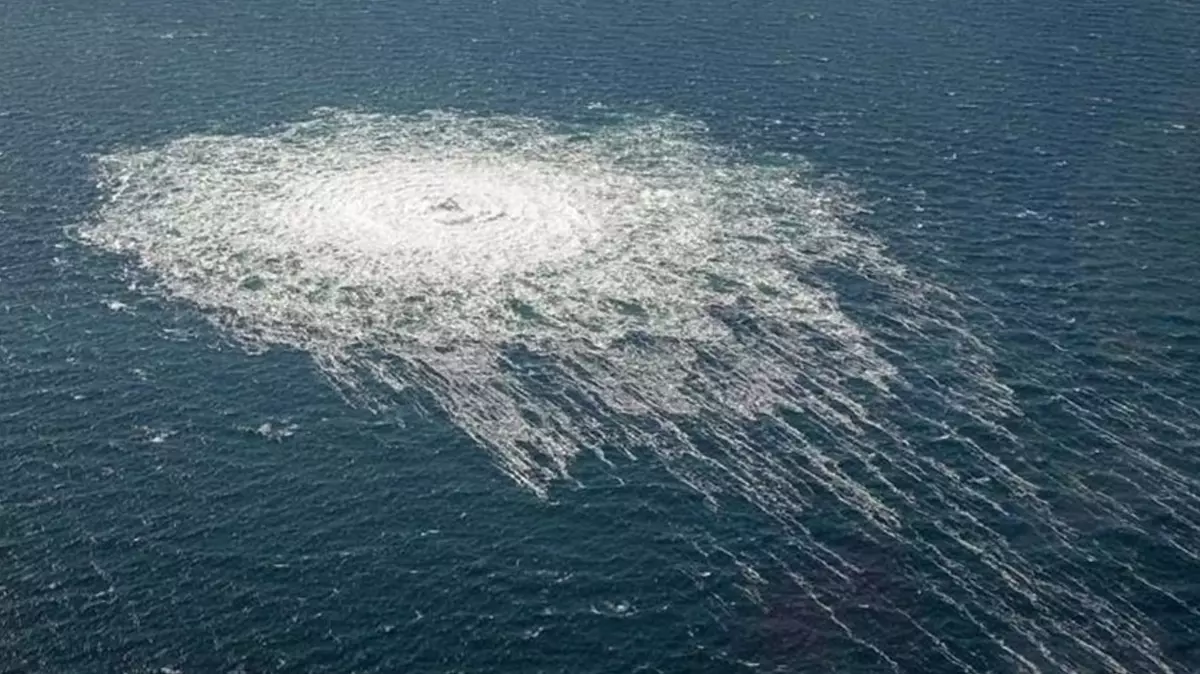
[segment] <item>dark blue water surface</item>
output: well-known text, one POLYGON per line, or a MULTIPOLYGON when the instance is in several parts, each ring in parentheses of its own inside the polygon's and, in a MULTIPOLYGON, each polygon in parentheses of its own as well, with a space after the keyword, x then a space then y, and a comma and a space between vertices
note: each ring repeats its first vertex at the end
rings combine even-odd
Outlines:
MULTIPOLYGON (((0 0, 0 672, 889 672, 1200 672, 1200 6, 1186 0, 760 2, 537 0, 212 0, 0 0), (873 533, 832 500, 816 495, 805 519, 814 540, 796 543, 770 516, 732 497, 714 507, 651 460, 608 466, 585 458, 546 501, 514 485, 462 430, 409 400, 380 415, 346 403, 303 352, 246 353, 189 305, 139 297, 122 276, 123 260, 78 244, 67 229, 91 217, 99 198, 91 157, 199 133, 252 134, 329 107, 392 115, 439 108, 584 123, 597 107, 646 115, 675 114, 706 123, 712 141, 752 155, 791 152, 855 191, 866 208, 852 224, 881 238, 908 268, 955 291, 966 325, 992 349, 992 366, 1020 409, 997 430, 914 396, 891 412, 915 451, 954 469, 960 494, 980 490, 978 510, 949 486, 902 485, 913 497, 899 538, 873 533), (819 543, 854 563, 853 574, 805 568, 799 548, 819 543), (973 549, 943 540, 947 531, 978 530, 973 549), (991 487, 1000 473, 1021 477, 1024 493, 991 487)), ((865 327, 886 331, 887 311, 851 283, 841 297, 865 327)), ((897 361, 936 363, 948 355, 913 345, 897 361)))

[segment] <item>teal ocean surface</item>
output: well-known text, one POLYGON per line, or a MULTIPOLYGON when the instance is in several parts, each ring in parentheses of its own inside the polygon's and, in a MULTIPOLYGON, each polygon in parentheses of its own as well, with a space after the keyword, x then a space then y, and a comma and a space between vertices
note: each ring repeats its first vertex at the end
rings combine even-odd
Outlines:
POLYGON ((886 2, 297 1, 7 0, 0 5, 0 672, 648 672, 1179 673, 1200 672, 1200 6, 1188 1, 886 2))

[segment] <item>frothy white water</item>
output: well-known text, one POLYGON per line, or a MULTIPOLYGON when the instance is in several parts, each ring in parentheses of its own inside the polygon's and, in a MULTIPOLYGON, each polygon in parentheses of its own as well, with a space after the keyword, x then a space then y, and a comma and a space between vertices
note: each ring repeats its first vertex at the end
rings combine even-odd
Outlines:
MULTIPOLYGON (((302 348, 352 399, 383 408, 395 392, 412 387, 428 396, 517 482, 543 496, 581 454, 620 451, 658 458, 674 475, 711 499, 729 493, 753 503, 787 527, 796 559, 782 560, 819 613, 899 672, 897 661, 844 618, 862 606, 838 606, 861 592, 863 569, 809 532, 805 510, 833 503, 860 516, 871 540, 921 561, 893 571, 901 577, 992 644, 1014 671, 1172 671, 1155 642, 1155 622, 1121 595, 1082 585, 1029 555, 1029 539, 1041 540, 1068 570, 1096 552, 1081 543, 1072 505, 1057 511, 1038 491, 1063 487, 1063 477, 1025 462, 1024 447, 1003 421, 1019 411, 991 370, 992 354, 966 327, 951 293, 915 277, 887 256, 880 241, 846 224, 853 203, 793 160, 750 163, 709 144, 699 126, 675 118, 639 119, 580 131, 520 117, 382 116, 328 112, 261 136, 190 136, 156 148, 116 152, 97 160, 105 201, 80 234, 86 242, 127 255, 156 278, 166 295, 192 302, 247 345, 302 348), (841 307, 833 278, 859 286, 870 328, 841 307), (928 433, 918 447, 894 423, 897 416, 928 433), (1001 533, 1011 520, 1029 524, 1029 533, 1001 533), (1057 617, 1087 614, 1088 624, 1057 617)), ((1148 494, 1188 506, 1176 514, 1194 529, 1195 481, 1110 433, 1109 463, 1148 494)), ((910 625, 941 656, 965 671, 984 671, 970 648, 943 641, 929 619, 872 595, 887 620, 910 625)), ((1070 492, 1091 512, 1136 526, 1138 515, 1099 491, 1077 485, 1070 492)), ((1200 555, 1183 535, 1170 541, 1192 559, 1200 555)), ((1067 411, 1098 429, 1092 409, 1067 411)))
MULTIPOLYGON (((846 265, 901 282, 904 271, 884 257, 877 242, 842 225, 836 212, 847 205, 837 195, 809 187, 801 171, 736 163, 702 142, 698 127, 673 118, 572 134, 526 118, 472 119, 443 113, 401 118, 330 113, 264 137, 188 137, 153 150, 116 153, 100 160, 103 183, 112 194, 83 237, 104 248, 131 254, 158 277, 167 293, 214 311, 224 325, 248 342, 291 345, 312 353, 335 379, 351 390, 365 391, 363 377, 396 388, 415 385, 430 393, 454 420, 494 453, 500 465, 519 482, 543 494, 552 479, 565 477, 576 454, 615 443, 664 445, 661 433, 683 417, 748 420, 784 405, 807 407, 852 433, 867 417, 845 384, 854 379, 883 392, 894 371, 811 271, 821 264, 846 265), (536 368, 555 370, 554 392, 540 390, 536 368)), ((708 461, 681 433, 673 432, 661 455, 687 454, 708 461)))

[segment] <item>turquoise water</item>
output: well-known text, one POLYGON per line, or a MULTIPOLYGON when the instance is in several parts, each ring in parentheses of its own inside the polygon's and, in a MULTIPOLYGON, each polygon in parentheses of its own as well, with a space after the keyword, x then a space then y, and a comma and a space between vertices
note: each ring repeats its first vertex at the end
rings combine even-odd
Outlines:
POLYGON ((398 671, 1185 672, 1200 670, 1200 318, 1197 307, 1200 134, 1200 13, 1192 3, 796 3, 130 2, 7 3, 0 29, 0 672, 398 671), (424 200, 469 219, 461 238, 381 239, 375 223, 403 230, 424 200), (311 279, 311 269, 366 293, 342 304, 306 295, 311 279), (400 321, 390 298, 418 287, 432 310, 400 321), (238 276, 276 255, 298 259, 251 280, 238 276), (480 282, 533 264, 522 286, 480 282), (518 316, 490 313, 523 289, 518 316), (488 417, 515 399, 524 417, 488 417), (228 259, 230 274, 203 265, 228 259))

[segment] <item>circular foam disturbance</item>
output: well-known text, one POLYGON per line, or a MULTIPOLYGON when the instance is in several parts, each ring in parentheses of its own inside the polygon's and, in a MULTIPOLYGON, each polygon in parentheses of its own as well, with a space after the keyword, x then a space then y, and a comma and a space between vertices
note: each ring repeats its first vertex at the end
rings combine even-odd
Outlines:
MULTIPOLYGON (((189 301, 247 345, 302 348, 351 398, 386 407, 395 391, 413 386, 430 398, 516 481, 543 496, 583 450, 653 457, 683 482, 714 500, 724 493, 742 497, 785 524, 805 572, 852 578, 856 567, 807 529, 806 508, 836 501, 919 562, 915 577, 976 624, 1005 626, 987 635, 1015 669, 1117 670, 1116 656, 1169 672, 1154 641, 1160 629, 1126 602, 1066 581, 986 525, 998 514, 1045 528, 1049 545, 1087 539, 1056 515, 1014 457, 1028 449, 998 421, 1016 409, 1010 392, 994 375, 991 351, 967 329, 952 295, 888 259, 880 242, 843 222, 851 202, 828 187, 815 187, 804 166, 777 156, 770 165, 747 161, 706 142, 703 128, 676 118, 628 119, 586 130, 522 118, 451 115, 382 116, 323 111, 313 119, 258 136, 189 136, 155 148, 114 152, 96 162, 106 200, 80 233, 84 241, 129 256, 169 296, 189 301), (839 305, 832 278, 848 279, 883 299, 868 332, 839 305), (1096 620, 1060 621, 1049 611, 1026 617, 1030 600, 1096 620), (955 463, 985 476, 989 488, 963 478, 955 463), (927 445, 954 441, 950 454, 927 445)), ((1153 416, 1144 414, 1110 437, 1109 461, 1148 490, 1191 503, 1192 481, 1142 453, 1119 434, 1153 416)), ((1135 526, 1127 506, 1099 493, 1080 497, 1098 511, 1135 526)), ((965 671, 976 653, 936 645, 965 671)), ((816 600, 816 591, 798 571, 793 575, 816 600)))
MULTIPOLYGON (((837 212, 848 204, 836 194, 811 187, 803 166, 766 166, 741 162, 703 141, 703 128, 676 118, 634 120, 584 131, 513 117, 475 118, 449 114, 382 116, 325 111, 311 121, 285 126, 265 136, 189 136, 158 148, 123 151, 99 158, 99 174, 110 195, 82 236, 96 245, 130 254, 158 278, 165 292, 199 305, 246 342, 295 346, 312 354, 331 376, 349 390, 419 387, 433 397, 455 422, 494 453, 500 466, 521 483, 543 494, 550 480, 566 476, 572 459, 584 448, 643 446, 708 468, 686 478, 700 489, 718 489, 713 463, 735 474, 736 491, 784 489, 766 454, 751 447, 721 458, 701 451, 678 425, 687 416, 712 428, 772 414, 781 405, 802 409, 849 433, 860 432, 868 414, 849 383, 855 379, 883 392, 894 372, 814 270, 831 264, 900 283, 905 275, 874 240, 843 225, 837 212)), ((853 499, 868 498, 846 483, 853 499)))

